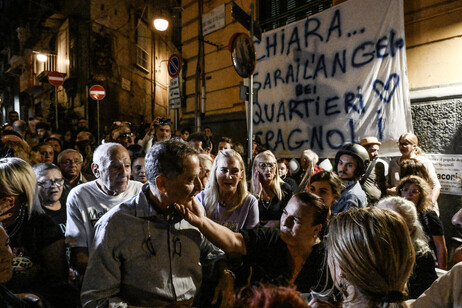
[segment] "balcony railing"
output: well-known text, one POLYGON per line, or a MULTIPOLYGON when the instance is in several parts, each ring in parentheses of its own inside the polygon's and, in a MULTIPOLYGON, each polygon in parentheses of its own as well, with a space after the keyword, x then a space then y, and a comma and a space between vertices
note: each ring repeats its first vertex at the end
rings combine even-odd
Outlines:
POLYGON ((37 58, 38 54, 34 54, 33 56, 33 60, 34 74, 37 76, 44 71, 49 71, 49 72, 58 70, 57 69, 57 56, 53 54, 46 54, 46 61, 39 61, 37 58))

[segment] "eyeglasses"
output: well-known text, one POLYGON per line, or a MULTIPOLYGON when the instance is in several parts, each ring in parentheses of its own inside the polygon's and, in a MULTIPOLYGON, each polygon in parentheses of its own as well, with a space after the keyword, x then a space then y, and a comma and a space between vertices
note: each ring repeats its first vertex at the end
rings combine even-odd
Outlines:
POLYGON ((135 135, 131 132, 127 133, 125 133, 120 135, 119 138, 125 138, 134 136, 135 135))
POLYGON ((420 191, 416 189, 412 190, 406 188, 402 188, 401 187, 400 192, 408 194, 419 195, 420 193, 420 191))
POLYGON ((262 163, 258 163, 259 168, 264 169, 268 167, 271 169, 275 168, 276 164, 277 163, 266 163, 260 162, 262 163))
POLYGON ((171 125, 172 123, 170 119, 168 118, 161 118, 158 120, 158 124, 161 125, 171 125))
POLYGON ((62 163, 63 165, 68 166, 72 166, 72 164, 78 165, 82 164, 82 161, 75 159, 77 160, 68 160, 70 159, 66 160, 63 162, 62 163))
POLYGON ((42 187, 46 189, 50 188, 54 185, 56 184, 57 187, 61 187, 63 185, 64 181, 64 180, 62 177, 61 179, 57 179, 53 181, 54 180, 47 180, 43 182, 38 182, 37 184, 42 187))

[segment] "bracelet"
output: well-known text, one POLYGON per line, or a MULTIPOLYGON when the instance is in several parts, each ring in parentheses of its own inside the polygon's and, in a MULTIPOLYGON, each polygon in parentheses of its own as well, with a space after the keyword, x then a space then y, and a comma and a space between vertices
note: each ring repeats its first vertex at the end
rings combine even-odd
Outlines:
POLYGON ((236 276, 235 275, 232 271, 228 269, 224 269, 224 271, 222 272, 230 274, 233 278, 235 280, 236 280, 236 276))
POLYGON ((261 195, 255 194, 252 195, 258 200, 260 200, 261 197, 259 196, 261 195))

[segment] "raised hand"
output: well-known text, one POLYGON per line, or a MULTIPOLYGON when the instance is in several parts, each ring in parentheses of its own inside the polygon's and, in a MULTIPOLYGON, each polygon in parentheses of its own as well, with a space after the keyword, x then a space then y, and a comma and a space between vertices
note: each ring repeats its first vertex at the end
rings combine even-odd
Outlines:
POLYGON ((253 173, 253 182, 252 180, 253 186, 253 192, 259 196, 261 196, 262 189, 261 178, 261 174, 258 170, 253 173))
POLYGON ((181 204, 175 203, 175 208, 180 214, 183 218, 193 225, 197 227, 201 224, 203 217, 204 217, 202 205, 198 203, 194 198, 191 203, 185 204, 181 204))
POLYGON ((11 196, 9 196, 0 199, 0 222, 5 220, 11 217, 12 215, 12 213, 4 214, 7 212, 12 209, 15 205, 15 197, 11 196))

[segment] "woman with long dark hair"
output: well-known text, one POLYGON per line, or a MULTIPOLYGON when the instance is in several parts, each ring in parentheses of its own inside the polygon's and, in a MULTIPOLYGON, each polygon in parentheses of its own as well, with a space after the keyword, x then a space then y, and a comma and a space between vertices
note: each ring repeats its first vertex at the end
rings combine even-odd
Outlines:
POLYGON ((400 181, 397 187, 400 196, 405 198, 408 200, 413 202, 416 207, 420 223, 421 223, 426 234, 429 238, 429 244, 435 254, 437 263, 439 268, 446 270, 447 260, 447 249, 444 234, 443 224, 434 210, 431 195, 432 191, 428 183, 423 179, 417 176, 408 176, 400 181))

